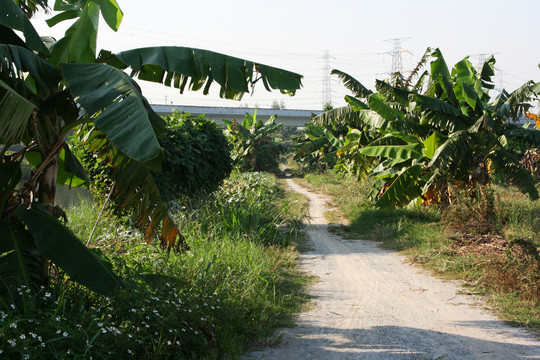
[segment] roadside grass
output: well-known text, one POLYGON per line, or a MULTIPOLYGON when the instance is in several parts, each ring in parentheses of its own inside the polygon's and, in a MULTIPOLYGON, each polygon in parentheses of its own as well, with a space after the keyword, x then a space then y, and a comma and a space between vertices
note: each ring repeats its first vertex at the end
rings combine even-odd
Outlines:
POLYGON ((459 197, 457 203, 444 209, 433 207, 389 210, 374 208, 367 199, 370 183, 359 184, 347 177, 333 172, 321 174, 307 174, 298 182, 312 189, 329 195, 343 217, 340 222, 347 225, 332 228, 347 238, 365 239, 379 241, 384 248, 402 251, 415 263, 420 264, 439 276, 450 279, 460 279, 465 281, 464 292, 485 296, 488 305, 502 319, 512 324, 528 327, 540 335, 540 258, 537 253, 540 248, 540 201, 532 201, 511 187, 495 186, 485 189, 480 201, 474 202, 467 196, 459 197))
MULTIPOLYGON (((107 216, 100 221, 91 245, 98 252, 107 257, 115 271, 124 279, 125 287, 111 297, 99 295, 68 281, 67 277, 57 269, 56 276, 48 287, 40 290, 38 295, 32 295, 29 289, 21 288, 7 301, 0 303, 0 358, 43 359, 119 359, 137 357, 141 359, 237 359, 254 344, 278 341, 273 332, 276 327, 292 325, 292 319, 310 300, 303 287, 312 280, 297 270, 298 251, 294 248, 303 235, 299 225, 303 215, 296 200, 280 188, 275 178, 267 174, 254 173, 232 176, 216 194, 185 209, 176 216, 190 250, 180 254, 166 253, 157 245, 145 243, 142 235, 132 230, 126 222, 118 222, 107 216)), ((84 240, 88 238, 99 210, 92 203, 84 202, 68 211, 72 229, 84 240)))

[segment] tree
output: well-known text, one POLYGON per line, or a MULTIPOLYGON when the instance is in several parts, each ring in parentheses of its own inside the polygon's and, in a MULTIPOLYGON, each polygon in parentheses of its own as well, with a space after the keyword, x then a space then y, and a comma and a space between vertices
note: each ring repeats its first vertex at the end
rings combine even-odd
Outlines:
POLYGON ((235 119, 223 121, 227 128, 225 132, 232 146, 231 155, 236 167, 241 171, 272 171, 278 168, 280 155, 284 152, 284 147, 272 135, 283 125, 275 123, 275 115, 271 116, 269 120, 265 123, 257 119, 257 111, 255 110, 254 114, 247 114, 240 125, 235 119))
POLYGON ((185 246, 154 181, 151 171, 160 171, 163 155, 157 138, 164 133, 165 123, 150 107, 135 79, 157 82, 177 88, 181 91, 202 89, 205 95, 214 82, 220 85, 220 97, 239 100, 256 82, 261 81, 267 90, 276 89, 292 94, 300 87, 301 76, 287 71, 209 51, 182 47, 155 47, 129 50, 114 54, 104 50, 97 52, 96 44, 100 14, 111 29, 117 30, 124 16, 115 0, 57 0, 52 8, 59 13, 47 21, 50 27, 69 19, 74 21, 61 39, 43 41, 26 17, 36 8, 47 4, 42 1, 0 0, 0 145, 0 262, 3 284, 22 282, 30 287, 39 285, 46 272, 48 260, 52 260, 74 279, 96 291, 109 292, 122 284, 101 259, 83 246, 59 219, 63 212, 54 202, 57 184, 81 185, 89 179, 65 139, 73 131, 78 135, 84 133, 83 144, 112 167, 111 176, 115 184, 111 195, 123 207, 132 209, 134 222, 143 230, 148 241, 159 236, 162 245, 170 249, 185 246), (16 188, 21 175, 21 163, 24 157, 35 167, 31 178, 21 189, 16 188), (12 144, 22 144, 22 150, 12 154, 8 150, 12 144), (84 127, 86 132, 77 131, 84 127))
POLYGON ((538 198, 538 193, 530 175, 522 165, 511 148, 511 143, 518 141, 528 146, 537 147, 540 143, 540 130, 519 128, 511 122, 532 106, 528 103, 540 93, 540 84, 530 81, 512 93, 504 91, 492 101, 488 91, 494 88, 492 80, 495 61, 493 56, 485 62, 479 73, 466 58, 456 64, 450 73, 440 50, 428 50, 412 74, 407 80, 400 74, 393 76, 392 83, 377 80, 377 93, 373 93, 349 75, 338 71, 334 71, 355 96, 346 96, 349 106, 331 110, 314 119, 315 123, 345 123, 353 127, 347 136, 345 146, 337 152, 346 157, 356 166, 377 179, 373 194, 378 206, 385 207, 403 206, 412 201, 438 201, 445 197, 447 185, 453 183, 468 187, 487 184, 494 174, 499 174, 534 199, 538 198), (430 58, 430 70, 417 75, 430 58), (414 76, 419 77, 413 84, 414 76))
POLYGON ((285 108, 285 104, 283 100, 279 102, 278 101, 274 99, 271 105, 271 109, 278 110, 286 109, 285 108))

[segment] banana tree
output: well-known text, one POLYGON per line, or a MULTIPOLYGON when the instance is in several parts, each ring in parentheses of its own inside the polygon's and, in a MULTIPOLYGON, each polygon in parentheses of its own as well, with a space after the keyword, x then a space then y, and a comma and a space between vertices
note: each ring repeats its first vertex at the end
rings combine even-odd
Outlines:
POLYGON ((343 146, 344 142, 343 138, 349 129, 345 126, 334 127, 325 125, 317 125, 308 123, 302 131, 300 135, 293 136, 292 139, 295 143, 295 150, 294 159, 299 162, 306 165, 308 170, 317 169, 321 171, 328 167, 331 168, 338 166, 337 161, 337 150, 343 146))
POLYGON ((426 200, 439 199, 444 196, 447 185, 452 182, 466 184, 472 187, 489 182, 493 174, 499 173, 533 199, 538 198, 538 193, 531 178, 509 146, 509 142, 518 140, 529 146, 537 147, 540 143, 540 130, 519 128, 511 121, 530 108, 530 101, 540 93, 540 84, 528 82, 511 94, 504 91, 492 101, 488 91, 494 88, 492 81, 495 61, 493 57, 487 60, 480 71, 476 71, 467 58, 457 63, 450 72, 440 51, 428 50, 414 73, 419 74, 422 66, 431 58, 430 72, 424 71, 414 84, 411 78, 401 80, 399 88, 385 81, 376 81, 377 93, 371 93, 349 75, 335 71, 355 96, 345 97, 349 105, 323 114, 313 120, 317 123, 333 124, 346 123, 355 129, 348 136, 351 140, 343 150, 337 152, 378 179, 374 192, 378 206, 385 207, 402 206, 420 197, 426 200), (370 143, 351 141, 361 137, 357 134, 369 134, 373 139, 370 143), (374 166, 366 166, 365 155, 376 162, 374 166))
POLYGON ((252 114, 246 114, 241 124, 234 120, 222 120, 227 127, 225 133, 232 147, 231 152, 231 156, 237 167, 240 171, 269 171, 277 169, 279 162, 279 158, 284 148, 273 135, 282 125, 275 122, 276 115, 272 116, 264 123, 257 118, 257 110, 252 114))
POLYGON ((0 96, 0 268, 4 285, 21 282, 28 286, 43 284, 50 259, 73 278, 96 291, 110 292, 122 284, 101 258, 85 248, 61 220, 63 212, 55 203, 56 184, 82 185, 89 180, 66 140, 72 132, 85 127, 83 143, 112 166, 115 185, 112 196, 126 208, 131 208, 135 223, 143 230, 148 240, 159 237, 164 247, 178 249, 186 246, 153 181, 150 170, 159 171, 162 155, 158 140, 164 129, 164 121, 151 108, 135 79, 156 82, 177 88, 180 92, 203 89, 206 95, 211 85, 218 83, 221 98, 238 99, 260 80, 267 90, 277 89, 292 95, 301 85, 301 76, 287 71, 209 51, 182 47, 157 47, 129 50, 114 54, 103 50, 98 53, 96 44, 100 14, 111 29, 117 31, 124 16, 115 0, 56 0, 52 9, 58 13, 47 21, 50 27, 67 20, 73 21, 62 38, 42 40, 26 15, 45 2, 0 0, 0 96), (34 168, 31 177, 22 187, 17 187, 21 174, 21 163, 25 157, 34 168), (8 151, 13 144, 19 146, 15 152, 8 151))

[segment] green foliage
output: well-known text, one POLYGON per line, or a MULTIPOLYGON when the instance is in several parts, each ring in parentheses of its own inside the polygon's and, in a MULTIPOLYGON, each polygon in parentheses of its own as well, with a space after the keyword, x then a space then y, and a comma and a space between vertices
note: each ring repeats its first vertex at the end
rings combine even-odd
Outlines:
POLYGON ((232 147, 231 152, 231 156, 235 163, 236 168, 242 171, 276 171, 278 168, 280 155, 284 152, 284 148, 273 135, 277 132, 282 125, 275 123, 275 114, 265 123, 257 119, 257 111, 253 114, 246 114, 241 125, 235 120, 223 120, 228 129, 225 132, 232 147))
POLYGON ((501 186, 478 187, 477 195, 451 188, 457 194, 453 196, 454 202, 443 210, 434 206, 396 209, 378 208, 368 201, 370 182, 357 183, 346 175, 329 172, 322 174, 308 174, 302 180, 318 190, 328 194, 347 220, 348 225, 340 227, 341 235, 356 239, 373 239, 381 242, 383 247, 402 251, 413 263, 422 265, 446 278, 463 280, 467 285, 465 292, 485 295, 490 307, 497 310, 497 315, 517 325, 529 327, 537 332, 540 328, 540 295, 538 286, 540 277, 538 249, 540 244, 540 200, 533 201, 513 187, 501 186))
POLYGON ((217 189, 230 174, 232 170, 232 160, 229 154, 229 146, 226 138, 222 130, 217 124, 201 115, 197 118, 192 117, 187 113, 176 112, 166 117, 167 127, 164 135, 159 141, 164 153, 164 160, 162 164, 162 172, 154 172, 153 176, 163 197, 168 201, 177 201, 183 197, 193 198, 198 195, 211 193, 217 189))
MULTIPOLYGON (((188 252, 178 254, 165 252, 157 246, 146 245, 142 236, 136 237, 126 228, 107 234, 108 224, 100 224, 102 235, 97 243, 114 266, 114 270, 124 279, 126 287, 108 297, 98 295, 76 284, 64 285, 65 275, 60 271, 50 285, 33 292, 24 286, 16 289, 6 301, 0 303, 1 355, 6 358, 22 357, 55 359, 76 358, 94 358, 188 359, 239 358, 249 345, 261 338, 270 338, 275 327, 291 325, 291 317, 308 299, 299 287, 307 281, 300 276, 294 261, 298 254, 290 247, 274 245, 295 240, 298 228, 291 226, 287 233, 278 230, 276 224, 264 226, 264 231, 258 230, 265 220, 277 219, 281 222, 294 223, 301 220, 301 216, 284 217, 288 200, 276 186, 275 179, 265 174, 251 173, 239 175, 228 180, 218 192, 203 200, 193 208, 179 214, 182 231, 192 246, 188 252), (234 226, 223 226, 223 218, 240 219, 234 226), (258 216, 261 221, 247 220, 249 214, 258 216)), ((80 212, 93 212, 89 209, 73 208, 69 213, 74 228, 81 230, 86 219, 73 217, 80 212)))
MULTIPOLYGON (((448 184, 457 183, 467 189, 490 183, 493 176, 501 176, 534 199, 538 198, 538 192, 530 175, 519 161, 519 157, 526 149, 540 146, 540 130, 519 128, 511 122, 531 106, 530 101, 538 97, 540 86, 531 81, 525 84, 511 94, 503 91, 497 99, 491 100, 488 90, 493 89, 494 58, 488 59, 478 73, 467 58, 459 62, 449 71, 441 52, 428 50, 413 73, 418 74, 431 57, 431 73, 424 72, 414 85, 412 76, 406 80, 401 76, 395 76, 393 83, 377 81, 377 93, 372 93, 350 76, 338 71, 334 71, 357 98, 346 97, 349 106, 331 110, 314 118, 313 123, 326 126, 347 125, 351 128, 336 153, 342 168, 354 173, 359 179, 369 175, 377 179, 372 196, 378 206, 391 208, 424 203, 448 201, 448 184)), ((318 146, 318 140, 312 140, 313 146, 318 146)))
POLYGON ((346 134, 348 130, 346 126, 334 126, 307 124, 300 134, 291 138, 296 144, 295 146, 294 159, 303 165, 305 171, 323 171, 328 168, 334 168, 337 164, 337 151, 339 147, 343 146, 343 138, 346 134))
MULTIPOLYGON (((89 279, 112 276, 106 267, 93 267, 94 261, 79 263, 87 269, 72 271, 72 261, 64 262, 68 247, 56 242, 50 252, 43 253, 41 228, 52 229, 75 248, 77 257, 96 260, 94 255, 69 234, 69 229, 56 219, 63 216, 63 210, 54 205, 57 183, 77 186, 89 180, 66 138, 74 131, 83 138, 78 139, 97 176, 110 178, 108 193, 122 211, 128 209, 133 221, 144 233, 148 241, 158 238, 164 247, 178 249, 185 245, 154 180, 150 171, 160 171, 163 155, 158 140, 164 129, 165 122, 151 108, 133 77, 174 86, 183 92, 185 88, 196 90, 203 88, 206 94, 213 81, 221 86, 221 97, 238 99, 261 78, 267 90, 276 89, 293 94, 301 85, 300 75, 252 62, 204 50, 176 47, 158 47, 130 50, 114 54, 103 50, 98 57, 97 39, 100 17, 114 31, 118 30, 124 15, 115 0, 55 1, 53 9, 56 13, 47 23, 50 27, 65 21, 72 21, 63 37, 44 42, 28 19, 36 9, 46 9, 47 2, 0 0, 0 167, 10 167, 11 179, 0 178, 0 239, 1 243, 0 265, 6 265, 3 277, 18 274, 25 285, 29 284, 28 273, 17 268, 34 258, 38 267, 51 260, 82 282, 96 289, 89 279), (21 166, 24 157, 34 168, 33 174, 21 188, 15 189, 13 185, 20 176, 20 171, 11 171, 13 166, 21 166), (40 226, 32 226, 36 216, 34 202, 52 216, 40 218, 40 226), (22 150, 14 154, 6 154, 11 145, 22 146, 22 150), (36 256, 23 257, 23 250, 36 256), (104 164, 109 167, 106 171, 100 170, 104 164), (129 66, 131 74, 125 71, 129 66), (80 275, 86 270, 87 276, 80 275)), ((103 281, 101 292, 109 292, 118 286, 114 281, 103 281)), ((46 277, 49 267, 42 266, 42 272, 46 277)))

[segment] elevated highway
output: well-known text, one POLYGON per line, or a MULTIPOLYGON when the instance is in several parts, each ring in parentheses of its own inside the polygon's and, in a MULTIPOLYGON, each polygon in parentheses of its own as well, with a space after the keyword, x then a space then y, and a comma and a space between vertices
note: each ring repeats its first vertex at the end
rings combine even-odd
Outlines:
MULTIPOLYGON (((203 114, 209 119, 219 124, 223 124, 223 119, 230 120, 235 119, 240 123, 247 112, 251 114, 255 111, 255 108, 225 107, 195 106, 173 105, 165 105, 153 104, 152 107, 155 112, 162 116, 168 115, 172 113, 174 108, 180 111, 190 113, 191 115, 196 116, 203 114)), ((259 108, 257 111, 257 118, 265 123, 273 114, 277 115, 276 122, 288 127, 301 127, 310 122, 312 114, 318 115, 323 112, 319 110, 266 109, 259 108)))

